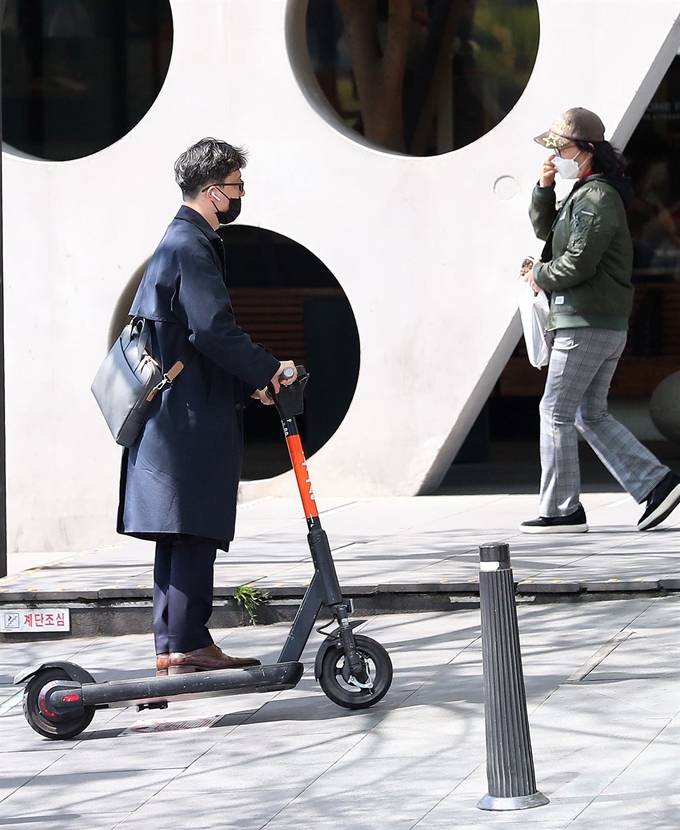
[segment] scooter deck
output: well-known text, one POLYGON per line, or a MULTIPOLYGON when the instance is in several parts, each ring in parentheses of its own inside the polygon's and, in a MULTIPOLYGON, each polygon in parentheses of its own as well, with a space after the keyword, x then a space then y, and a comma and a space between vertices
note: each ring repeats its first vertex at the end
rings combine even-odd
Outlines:
POLYGON ((161 702, 165 700, 188 700, 199 697, 217 697, 221 695, 244 694, 251 692, 271 692, 294 688, 299 682, 304 670, 302 663, 275 663, 269 666, 250 666, 244 669, 220 669, 216 671, 196 672, 155 677, 142 677, 131 680, 112 680, 107 683, 83 683, 83 705, 99 707, 118 707, 161 702))
POLYGON ((113 708, 144 704, 157 704, 172 700, 179 700, 253 692, 270 692, 294 688, 301 679, 304 669, 303 663, 289 662, 241 669, 225 669, 187 674, 149 677, 111 681, 100 683, 83 683, 82 688, 82 705, 98 708, 113 708))

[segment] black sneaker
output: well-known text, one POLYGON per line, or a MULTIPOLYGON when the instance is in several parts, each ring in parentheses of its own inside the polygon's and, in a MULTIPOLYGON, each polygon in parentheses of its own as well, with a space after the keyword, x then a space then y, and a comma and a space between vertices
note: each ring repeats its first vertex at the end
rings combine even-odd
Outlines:
POLYGON ((586 522, 586 513, 581 505, 575 512, 566 516, 552 517, 540 517, 534 520, 523 522, 519 527, 520 532, 537 534, 542 533, 578 533, 587 532, 589 528, 586 522))
POLYGON ((638 530, 647 530, 656 526, 668 517, 673 510, 680 504, 680 475, 671 471, 665 477, 651 492, 647 499, 647 508, 638 523, 638 530))

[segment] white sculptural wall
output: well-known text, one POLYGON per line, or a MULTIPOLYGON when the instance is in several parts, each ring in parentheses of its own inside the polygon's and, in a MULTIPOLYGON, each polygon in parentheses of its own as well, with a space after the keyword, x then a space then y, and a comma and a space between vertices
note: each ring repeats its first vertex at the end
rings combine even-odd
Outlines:
MULTIPOLYGON (((514 287, 518 261, 537 248, 525 213, 543 151, 530 140, 567 107, 584 106, 597 111, 620 146, 626 142, 680 44, 674 0, 539 0, 541 40, 535 69, 525 93, 509 116, 484 138, 453 153, 427 158, 400 156, 367 146, 339 128, 314 86, 304 47, 305 0, 173 0, 174 52, 165 85, 150 112, 125 138, 94 156, 67 162, 44 162, 4 153, 8 524, 10 550, 63 550, 113 542, 120 453, 111 441, 88 387, 103 356, 113 309, 133 274, 151 253, 180 202, 171 166, 183 148, 206 134, 249 146, 251 158, 242 220, 289 236, 317 255, 339 280, 353 307, 361 340, 361 369, 354 400, 340 429, 309 463, 317 494, 414 494, 437 484, 487 397, 518 338, 514 287)), ((291 475, 243 485, 244 497, 293 492, 291 475)))

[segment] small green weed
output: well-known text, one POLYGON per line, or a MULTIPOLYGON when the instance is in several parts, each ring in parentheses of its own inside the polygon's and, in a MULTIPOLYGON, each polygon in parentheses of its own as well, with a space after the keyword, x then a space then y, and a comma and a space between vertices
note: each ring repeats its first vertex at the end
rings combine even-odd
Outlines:
POLYGON ((269 598, 269 594, 258 589, 250 585, 240 585, 235 592, 234 597, 238 605, 240 605, 247 614, 252 625, 256 624, 256 614, 258 606, 267 602, 269 598))

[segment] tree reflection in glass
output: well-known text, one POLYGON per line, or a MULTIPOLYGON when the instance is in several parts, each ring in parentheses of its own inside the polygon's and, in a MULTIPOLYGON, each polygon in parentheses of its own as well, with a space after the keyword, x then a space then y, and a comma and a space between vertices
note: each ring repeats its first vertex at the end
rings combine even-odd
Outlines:
POLYGON ((538 50, 539 20, 536 0, 310 0, 307 17, 307 41, 316 77, 330 104, 349 126, 374 143, 389 150, 416 155, 431 155, 450 151, 475 141, 499 123, 511 110, 526 87, 538 50))

